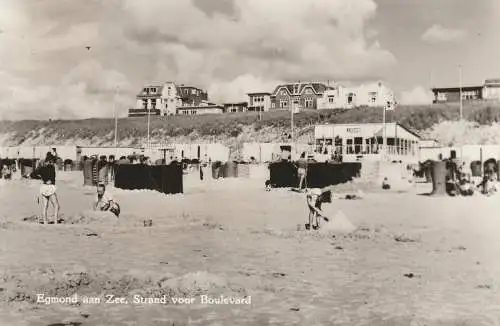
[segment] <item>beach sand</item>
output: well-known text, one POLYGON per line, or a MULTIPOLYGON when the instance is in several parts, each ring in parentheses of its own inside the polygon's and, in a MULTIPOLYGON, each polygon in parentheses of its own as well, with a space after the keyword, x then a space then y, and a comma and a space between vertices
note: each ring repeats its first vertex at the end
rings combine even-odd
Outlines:
POLYGON ((500 321, 500 235, 500 198, 477 196, 469 198, 431 197, 422 194, 430 192, 430 184, 419 184, 404 191, 371 192, 365 189, 362 200, 336 200, 323 206, 328 217, 340 217, 341 226, 352 224, 356 229, 351 232, 336 232, 335 228, 307 232, 301 228, 306 222, 308 211, 303 194, 284 190, 264 191, 264 180, 254 179, 198 180, 193 174, 185 177, 184 194, 166 195, 151 191, 128 191, 110 189, 122 208, 121 218, 88 212, 96 189, 83 187, 81 171, 58 174, 58 193, 66 223, 59 225, 40 225, 31 221, 39 209, 35 200, 40 181, 13 180, 0 186, 0 325, 321 325, 497 325, 500 321), (78 304, 37 304, 37 294, 65 297, 77 293, 78 304), (201 296, 244 298, 251 304, 230 305, 201 304, 201 296), (107 295, 123 296, 128 303, 82 303, 84 296, 102 298, 107 295), (134 295, 159 298, 165 295, 171 303, 133 304, 134 295), (194 304, 173 304, 171 298, 194 298, 194 304), (152 227, 143 227, 145 218, 153 221, 152 227))

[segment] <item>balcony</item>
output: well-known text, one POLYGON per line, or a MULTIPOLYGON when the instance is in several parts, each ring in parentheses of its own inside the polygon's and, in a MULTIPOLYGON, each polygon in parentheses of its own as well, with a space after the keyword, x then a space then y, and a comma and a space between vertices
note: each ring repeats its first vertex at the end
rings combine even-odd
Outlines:
POLYGON ((129 109, 128 112, 128 117, 134 117, 147 116, 149 111, 150 116, 151 115, 161 115, 161 113, 159 109, 149 109, 151 110, 145 109, 129 109))

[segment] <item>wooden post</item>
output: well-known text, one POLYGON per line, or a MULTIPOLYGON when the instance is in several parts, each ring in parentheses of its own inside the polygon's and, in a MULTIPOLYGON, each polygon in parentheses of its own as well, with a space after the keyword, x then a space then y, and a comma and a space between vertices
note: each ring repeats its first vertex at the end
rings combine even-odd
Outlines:
POLYGON ((434 161, 432 164, 432 179, 433 189, 431 195, 435 196, 446 195, 446 163, 443 161, 434 161))

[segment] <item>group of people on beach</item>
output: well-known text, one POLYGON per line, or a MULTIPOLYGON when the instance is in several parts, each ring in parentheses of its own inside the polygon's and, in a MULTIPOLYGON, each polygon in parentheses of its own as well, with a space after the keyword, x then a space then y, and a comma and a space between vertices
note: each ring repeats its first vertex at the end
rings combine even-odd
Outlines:
MULTIPOLYGON (((60 206, 57 194, 56 177, 56 170, 55 166, 57 155, 55 152, 47 152, 45 159, 41 163, 34 172, 33 175, 42 181, 39 191, 39 195, 37 199, 39 204, 41 199, 41 219, 38 221, 43 224, 58 224, 60 221, 59 216, 60 206), (52 205, 54 212, 53 222, 51 223, 48 218, 48 211, 49 205, 52 205)), ((106 189, 106 185, 101 183, 97 185, 96 192, 96 198, 93 205, 93 209, 95 210, 112 212, 118 218, 120 214, 120 206, 112 196, 106 189)))
POLYGON ((458 159, 454 155, 445 161, 447 170, 446 181, 446 192, 451 196, 471 196, 477 192, 489 196, 493 195, 498 191, 497 186, 497 163, 487 161, 484 165, 484 171, 482 179, 480 183, 476 184, 472 178, 470 173, 466 173, 466 163, 458 159))

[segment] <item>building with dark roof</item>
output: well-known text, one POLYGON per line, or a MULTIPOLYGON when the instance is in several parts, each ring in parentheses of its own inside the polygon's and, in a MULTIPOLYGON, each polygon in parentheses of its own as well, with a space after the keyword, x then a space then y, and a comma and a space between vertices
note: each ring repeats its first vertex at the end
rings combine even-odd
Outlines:
POLYGON ((457 87, 449 87, 431 88, 434 95, 434 103, 456 102, 460 102, 460 94, 462 94, 462 101, 481 101, 485 100, 492 101, 500 101, 500 79, 488 79, 481 85, 476 85, 457 87))
POLYGON ((166 82, 162 83, 156 83, 146 84, 136 96, 136 107, 132 109, 129 109, 129 116, 143 116, 148 114, 148 112, 152 115, 174 115, 178 114, 178 108, 186 106, 199 106, 207 103, 208 99, 208 93, 201 89, 193 86, 177 85, 173 82, 166 82))
POLYGON ((460 102, 460 92, 462 95, 462 101, 468 101, 483 100, 483 86, 464 86, 462 87, 453 87, 437 88, 433 88, 432 91, 434 95, 434 103, 455 102, 460 102))
POLYGON ((277 85, 276 87, 270 96, 272 110, 290 110, 292 107, 298 109, 318 109, 317 100, 322 97, 326 90, 333 89, 325 84, 317 82, 299 82, 297 83, 293 83, 277 85))

